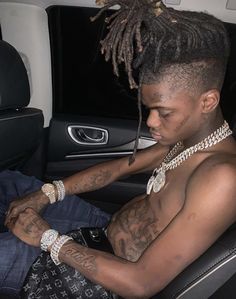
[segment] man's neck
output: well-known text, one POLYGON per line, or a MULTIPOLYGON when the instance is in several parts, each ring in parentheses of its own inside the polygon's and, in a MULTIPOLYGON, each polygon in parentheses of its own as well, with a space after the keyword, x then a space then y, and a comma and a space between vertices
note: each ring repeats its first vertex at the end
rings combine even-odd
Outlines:
POLYGON ((224 119, 221 114, 220 116, 215 117, 215 119, 209 119, 205 121, 204 122, 198 131, 194 135, 187 139, 183 141, 183 144, 185 149, 195 145, 203 140, 215 131, 222 126, 224 122, 224 119))

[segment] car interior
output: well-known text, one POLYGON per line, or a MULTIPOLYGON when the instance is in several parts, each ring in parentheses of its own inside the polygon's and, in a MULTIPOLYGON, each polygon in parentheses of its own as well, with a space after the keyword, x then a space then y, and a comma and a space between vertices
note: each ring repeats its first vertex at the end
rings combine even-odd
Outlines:
MULTIPOLYGON (((111 63, 105 62, 100 52, 100 41, 107 31, 104 21, 109 11, 93 24, 89 17, 96 15, 98 8, 93 0, 0 0, 0 134, 1 138, 0 157, 0 170, 13 169, 38 178, 46 182, 61 179, 97 163, 132 154, 135 141, 138 121, 137 92, 129 89, 125 72, 121 69, 120 79, 113 75, 111 63)), ((151 298, 155 299, 206 299, 235 298, 236 284, 236 225, 232 225, 206 252, 183 271, 161 292, 151 298)), ((231 40, 231 52, 221 97, 221 106, 224 115, 236 137, 236 103, 234 99, 236 92, 236 0, 164 0, 165 4, 174 8, 209 12, 224 21, 231 40)), ((150 173, 145 173, 123 178, 100 190, 79 195, 84 199, 112 214, 133 197, 144 192, 150 173)), ((155 143, 145 123, 147 112, 143 108, 143 122, 139 139, 138 151, 155 143)), ((0 293, 0 299, 11 297, 0 293)))

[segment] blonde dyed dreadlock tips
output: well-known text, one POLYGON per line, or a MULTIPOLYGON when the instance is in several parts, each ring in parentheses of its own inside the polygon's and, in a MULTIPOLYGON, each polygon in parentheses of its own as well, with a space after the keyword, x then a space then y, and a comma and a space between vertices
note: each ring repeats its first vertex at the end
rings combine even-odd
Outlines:
POLYGON ((163 9, 164 5, 162 1, 157 1, 159 2, 156 2, 154 10, 154 12, 156 16, 160 16, 163 12, 163 9))
POLYGON ((98 6, 105 6, 107 4, 107 0, 97 0, 95 1, 98 6))
POLYGON ((154 9, 155 14, 156 16, 160 16, 163 12, 164 11, 160 8, 156 8, 158 9, 154 9))

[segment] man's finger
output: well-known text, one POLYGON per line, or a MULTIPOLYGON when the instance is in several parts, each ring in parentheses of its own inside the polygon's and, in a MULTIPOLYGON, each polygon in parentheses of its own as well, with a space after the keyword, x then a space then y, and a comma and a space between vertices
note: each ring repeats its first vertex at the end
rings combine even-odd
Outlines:
POLYGON ((11 219, 6 225, 10 231, 13 231, 15 224, 15 223, 17 219, 17 217, 13 218, 11 218, 11 219))
POLYGON ((17 213, 13 211, 13 209, 9 210, 8 209, 5 220, 4 225, 7 226, 7 223, 11 221, 11 219, 17 216, 17 213))

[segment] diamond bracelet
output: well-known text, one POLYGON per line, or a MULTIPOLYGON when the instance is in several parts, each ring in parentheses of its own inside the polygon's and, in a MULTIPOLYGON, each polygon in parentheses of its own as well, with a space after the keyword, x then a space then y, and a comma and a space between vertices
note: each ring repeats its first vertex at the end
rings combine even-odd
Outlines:
POLYGON ((65 188, 64 184, 62 180, 55 180, 54 182, 53 180, 53 185, 56 187, 57 191, 57 201, 62 201, 64 199, 65 195, 65 188))
POLYGON ((59 253, 59 252, 64 244, 70 240, 72 240, 74 239, 66 235, 62 235, 53 243, 50 254, 51 258, 55 265, 57 265, 61 264, 58 257, 59 253))

